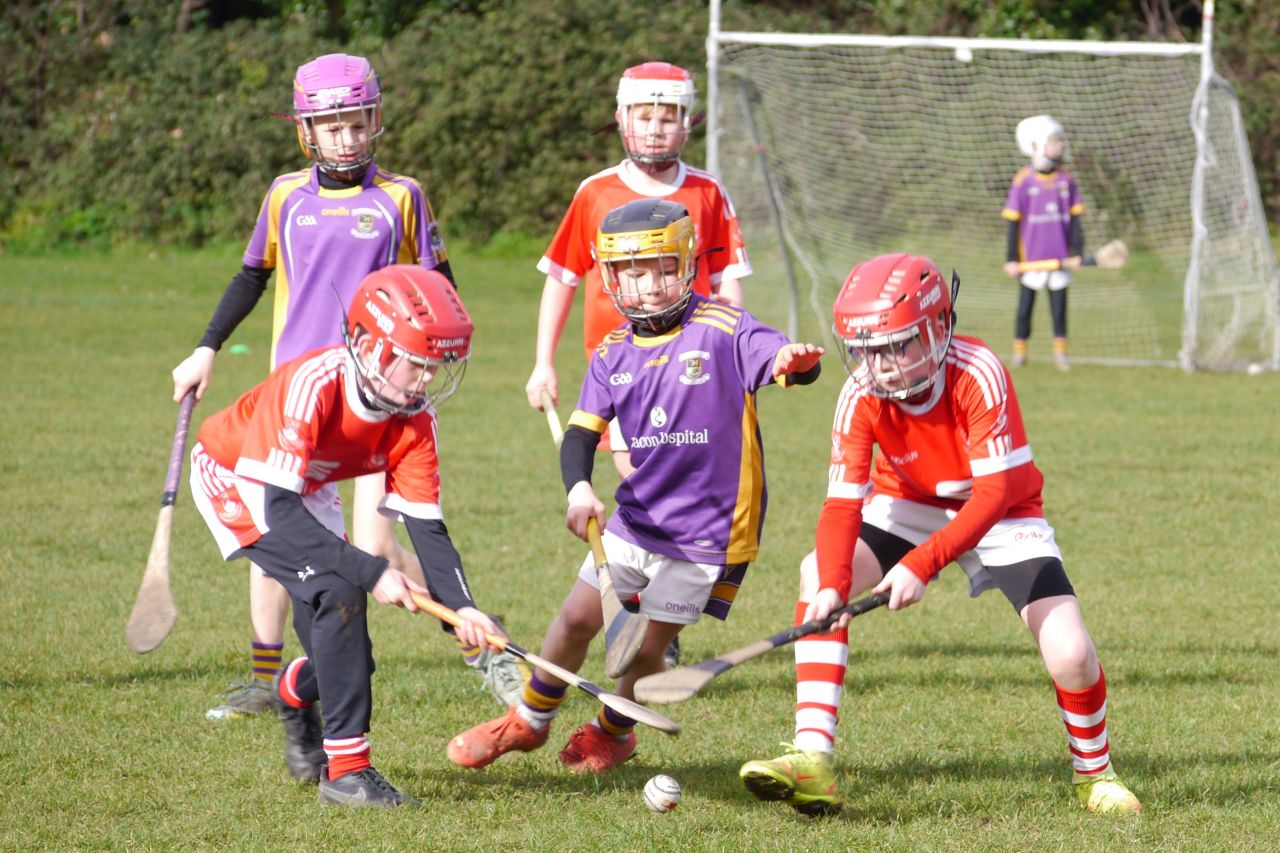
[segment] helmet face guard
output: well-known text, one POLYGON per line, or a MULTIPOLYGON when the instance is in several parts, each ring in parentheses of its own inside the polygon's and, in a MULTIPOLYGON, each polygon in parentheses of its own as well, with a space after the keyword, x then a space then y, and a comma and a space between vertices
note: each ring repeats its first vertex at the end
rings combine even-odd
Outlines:
POLYGON ((456 392, 464 376, 474 326, 447 278, 439 272, 409 265, 395 265, 373 272, 362 281, 349 309, 344 337, 364 399, 374 407, 395 415, 410 416, 442 403, 456 392))
POLYGON ((869 379, 869 394, 898 401, 915 398, 932 388, 942 374, 954 327, 953 304, 959 288, 959 278, 954 272, 949 293, 935 264, 927 258, 907 255, 882 255, 853 268, 834 305, 834 333, 841 342, 841 355, 850 374, 864 369, 869 379))
POLYGON ((663 62, 649 62, 627 69, 620 80, 617 95, 617 116, 621 140, 628 157, 643 165, 660 165, 677 161, 690 134, 696 93, 692 78, 685 69, 663 62), (674 107, 674 117, 666 121, 662 119, 663 105, 674 107), (662 130, 661 124, 675 124, 675 131, 662 130), (647 107, 647 118, 638 112, 647 107), (674 145, 667 141, 674 136, 674 145))
POLYGON ((633 201, 609 212, 601 225, 591 254, 600 268, 603 287, 620 313, 633 323, 656 333, 665 331, 675 324, 683 313, 691 297, 696 270, 694 226, 687 210, 680 204, 659 199, 646 198, 633 201), (645 297, 652 297, 660 293, 668 295, 667 304, 657 310, 644 308, 645 297), (668 270, 667 258, 675 258, 674 269, 668 270))
POLYGON ((294 82, 294 105, 299 143, 303 151, 325 171, 343 176, 362 173, 374 158, 377 140, 383 132, 380 88, 377 76, 366 58, 342 54, 330 54, 306 63, 298 69, 294 82))

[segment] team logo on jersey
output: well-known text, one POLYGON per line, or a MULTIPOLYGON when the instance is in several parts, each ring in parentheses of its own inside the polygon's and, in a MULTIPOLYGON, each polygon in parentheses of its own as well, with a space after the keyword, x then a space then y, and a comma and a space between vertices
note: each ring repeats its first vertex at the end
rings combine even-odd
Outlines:
POLYGON ((243 505, 238 501, 230 497, 228 493, 224 493, 215 498, 217 506, 217 514, 221 521, 227 524, 233 523, 241 516, 243 509, 243 505))
POLYGON ((305 427, 300 421, 292 418, 286 418, 285 423, 278 432, 277 443, 281 449, 292 452, 296 452, 302 449, 304 445, 302 437, 305 427))
POLYGON ((297 225, 301 227, 308 226, 315 226, 319 223, 317 219, 314 215, 304 214, 296 217, 295 221, 297 225))
POLYGON ((677 358, 684 364, 684 369, 678 380, 683 384, 690 385, 700 385, 710 380, 710 375, 705 372, 705 362, 710 360, 710 353, 695 350, 679 354, 677 358))
POLYGON ((668 416, 665 410, 660 406, 656 406, 651 409, 649 416, 649 421, 654 428, 661 429, 668 423, 668 416))
POLYGON ((375 453, 369 457, 366 463, 367 468, 374 471, 383 470, 387 467, 388 460, 386 455, 382 453, 375 453))
POLYGON ((616 386, 629 385, 633 380, 633 375, 629 372, 622 372, 612 374, 609 379, 611 385, 616 386))
POLYGON ((377 221, 382 218, 381 212, 371 208, 358 208, 352 211, 356 221, 356 226, 349 232, 355 237, 362 239, 376 239, 380 234, 376 227, 377 221))

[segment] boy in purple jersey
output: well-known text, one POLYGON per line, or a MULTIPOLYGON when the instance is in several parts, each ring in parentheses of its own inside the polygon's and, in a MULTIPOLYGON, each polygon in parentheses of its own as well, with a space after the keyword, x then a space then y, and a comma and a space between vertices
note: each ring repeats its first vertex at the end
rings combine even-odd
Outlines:
POLYGON ((1054 332, 1053 355, 1055 367, 1063 371, 1070 370, 1067 349, 1067 287, 1071 280, 1071 272, 1064 269, 1019 272, 1019 262, 1063 259, 1083 255, 1083 237, 1079 217, 1084 210, 1079 190, 1072 176, 1060 165, 1066 158, 1067 144, 1063 126, 1047 114, 1023 119, 1015 130, 1019 148, 1031 161, 1014 176, 1002 215, 1008 224, 1006 275, 1020 279, 1019 299, 1015 327, 1012 367, 1020 367, 1026 363, 1031 326, 1031 317, 1037 291, 1048 288, 1054 332))
MULTIPOLYGON (((383 131, 379 80, 367 58, 333 53, 299 66, 293 85, 298 142, 314 166, 275 178, 266 196, 239 272, 231 280, 197 349, 173 370, 175 402, 193 387, 199 399, 208 387, 216 352, 260 300, 272 271, 278 269, 274 309, 270 368, 274 368, 312 350, 342 343, 343 312, 365 275, 392 264, 412 264, 440 271, 456 286, 426 192, 416 179, 383 171, 374 161, 376 144, 383 131)), ((289 597, 285 589, 255 566, 250 566, 251 672, 249 683, 234 685, 225 701, 205 714, 211 721, 260 714, 271 708, 270 685, 280 667, 289 597)), ((382 474, 355 478, 352 536, 355 546, 383 558, 421 584, 424 575, 416 555, 398 544, 393 521, 377 512, 386 490, 382 474)), ((517 698, 525 680, 514 657, 468 645, 460 648, 467 662, 479 669, 492 692, 505 705, 517 698)))
MULTIPOLYGON (((642 590, 639 608, 651 620, 641 651, 617 685, 617 693, 632 699, 635 680, 665 669, 664 650, 681 629, 706 613, 724 620, 749 562, 756 557, 766 504, 763 456, 755 403, 757 389, 772 382, 807 385, 818 377, 823 349, 809 344, 794 344, 744 311, 692 293, 696 271, 694 226, 686 208, 672 201, 646 197, 610 211, 599 228, 593 252, 608 293, 629 323, 608 334, 592 358, 579 401, 561 445, 561 467, 569 502, 566 526, 583 540, 590 517, 605 525, 604 507, 591 486, 594 451, 608 423, 615 417, 630 447, 635 470, 616 491, 617 508, 603 535, 616 592, 624 600, 642 590)), ((547 741, 550 723, 566 697, 567 684, 538 668, 506 715, 459 734, 448 744, 448 758, 463 767, 482 768, 506 752, 534 750, 547 741)), ((577 672, 604 620, 592 557, 587 556, 574 585, 544 639, 540 654, 559 665, 577 672)), ((572 772, 602 773, 624 762, 635 751, 634 721, 604 707, 593 721, 574 731, 559 758, 572 772)))

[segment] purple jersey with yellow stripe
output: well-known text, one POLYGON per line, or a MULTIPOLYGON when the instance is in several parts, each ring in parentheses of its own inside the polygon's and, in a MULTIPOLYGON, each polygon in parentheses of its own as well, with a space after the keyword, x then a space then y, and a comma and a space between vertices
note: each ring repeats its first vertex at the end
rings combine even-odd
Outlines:
POLYGON ((1069 243, 1071 217, 1083 214, 1084 207, 1078 187, 1069 172, 1061 169, 1043 174, 1028 166, 1020 170, 1013 179, 1002 214, 1004 219, 1019 223, 1019 249, 1021 262, 1065 258, 1071 254, 1069 243))
POLYGON ((245 265, 277 270, 273 322, 271 368, 310 351, 342 342, 343 310, 349 304, 360 281, 369 273, 391 264, 418 264, 431 269, 448 259, 426 192, 415 179, 381 171, 371 164, 360 185, 344 189, 326 189, 319 184, 317 168, 277 176, 267 193, 243 260, 245 265))
POLYGON ((694 294, 677 330, 658 337, 638 337, 628 324, 607 335, 592 357, 572 423, 602 434, 611 418, 617 417, 636 469, 616 490, 616 509, 608 523, 609 531, 649 551, 692 562, 730 564, 750 562, 756 557, 767 502, 762 449, 755 403, 756 390, 773 381, 771 366, 786 337, 740 309, 716 303, 694 294))

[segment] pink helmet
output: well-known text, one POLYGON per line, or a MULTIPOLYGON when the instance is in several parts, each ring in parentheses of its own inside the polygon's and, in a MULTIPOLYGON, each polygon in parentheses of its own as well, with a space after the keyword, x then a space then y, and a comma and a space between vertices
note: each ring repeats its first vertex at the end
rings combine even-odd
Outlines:
POLYGON ((690 134, 696 92, 693 79, 686 69, 666 62, 650 61, 626 69, 620 79, 617 94, 618 120, 624 148, 630 158, 642 163, 658 163, 674 161, 680 156, 680 151, 690 134), (645 153, 642 149, 641 140, 631 133, 629 117, 631 108, 644 105, 672 105, 676 107, 682 135, 668 152, 659 154, 645 153))
POLYGON ((369 61, 363 57, 344 54, 329 54, 317 58, 299 67, 295 76, 293 94, 295 113, 298 120, 298 138, 303 151, 327 171, 343 174, 360 173, 373 160, 376 140, 382 134, 381 95, 378 78, 369 61), (361 122, 368 131, 363 146, 349 150, 342 144, 336 149, 329 149, 332 156, 325 156, 315 141, 314 124, 325 119, 335 122, 361 122))

